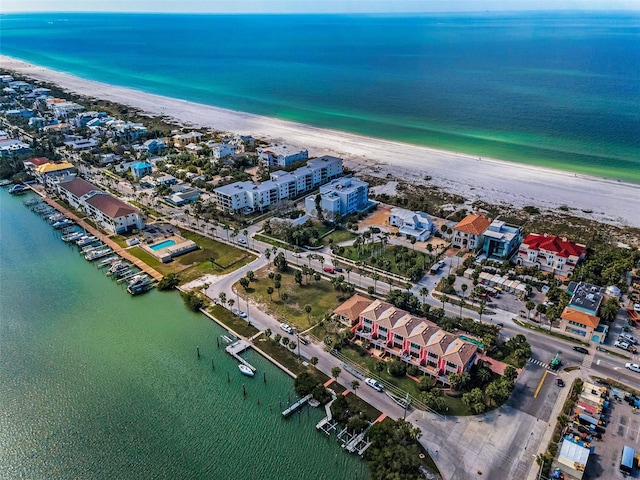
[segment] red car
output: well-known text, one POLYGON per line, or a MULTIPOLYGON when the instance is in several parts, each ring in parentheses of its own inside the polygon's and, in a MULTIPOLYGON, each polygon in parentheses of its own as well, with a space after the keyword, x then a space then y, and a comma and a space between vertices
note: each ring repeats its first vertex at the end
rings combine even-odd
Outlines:
POLYGON ((325 267, 323 268, 324 272, 328 273, 333 274, 335 273, 334 269, 330 267, 325 267))

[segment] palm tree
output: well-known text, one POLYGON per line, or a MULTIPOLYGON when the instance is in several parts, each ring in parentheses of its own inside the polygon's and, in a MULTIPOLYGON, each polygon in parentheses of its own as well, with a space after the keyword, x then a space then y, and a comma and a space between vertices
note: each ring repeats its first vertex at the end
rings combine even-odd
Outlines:
POLYGON ((235 300, 233 299, 229 299, 227 302, 227 303, 230 309, 231 308, 232 308, 235 303, 235 300))
POLYGON ((423 305, 425 302, 425 298, 428 294, 428 290, 426 287, 422 287, 423 288, 420 288, 419 293, 421 296, 423 305))
POLYGON ((224 306, 225 303, 226 305, 226 294, 225 292, 221 292, 219 295, 219 302, 224 306))
POLYGON ((360 385, 360 384, 357 380, 353 380, 351 383, 351 388, 354 393, 354 394, 357 398, 357 390, 359 389, 360 385))
POLYGON ((351 283, 350 282, 350 274, 353 269, 353 267, 351 266, 347 266, 345 269, 345 270, 347 274, 347 282, 351 283))
POLYGON ((304 310, 307 315, 308 323, 311 324, 310 319, 310 314, 312 310, 312 306, 308 304, 306 306, 305 304, 304 310))
POLYGON ((535 308, 535 304, 532 300, 528 300, 525 304, 525 308, 527 309, 528 313, 527 320, 531 319, 530 318, 530 312, 535 308))
POLYGON ((274 293, 274 288, 272 286, 268 286, 266 290, 269 295, 271 300, 273 300, 272 297, 273 291, 274 293))
POLYGON ((331 376, 337 381, 338 378, 341 372, 341 368, 337 366, 331 368, 331 376))
POLYGON ((281 294, 281 299, 284 304, 286 304, 287 300, 289 299, 289 295, 285 292, 281 294))
POLYGON ((461 286, 462 294, 463 294, 462 296, 464 297, 466 292, 468 288, 468 285, 465 283, 464 282, 461 286))
POLYGON ((376 289, 377 282, 380 278, 380 275, 378 273, 374 273, 371 278, 373 279, 374 283, 374 292, 376 289))

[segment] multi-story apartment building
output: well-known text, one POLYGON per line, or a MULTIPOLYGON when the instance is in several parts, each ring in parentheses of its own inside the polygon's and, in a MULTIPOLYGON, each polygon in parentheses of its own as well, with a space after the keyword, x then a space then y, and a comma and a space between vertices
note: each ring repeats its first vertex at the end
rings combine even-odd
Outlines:
POLYGON ((388 303, 378 300, 369 300, 367 307, 365 297, 358 297, 357 301, 347 309, 339 307, 335 311, 341 315, 354 316, 353 308, 357 305, 357 319, 353 328, 356 336, 369 342, 371 348, 381 351, 383 356, 390 355, 418 368, 422 371, 448 383, 448 376, 453 373, 459 373, 469 370, 477 359, 477 346, 441 329, 434 323, 422 318, 416 317, 388 303))
POLYGON ((308 159, 308 150, 289 145, 276 143, 268 147, 262 147, 257 149, 258 159, 261 164, 267 167, 288 167, 294 162, 308 159))
MULTIPOLYGON (((356 179, 351 177, 346 177, 333 180, 320 188, 320 206, 324 218, 331 219, 359 212, 364 210, 370 206, 368 195, 368 183, 356 179)), ((305 199, 305 210, 308 215, 314 216, 318 216, 316 195, 311 195, 305 199)))

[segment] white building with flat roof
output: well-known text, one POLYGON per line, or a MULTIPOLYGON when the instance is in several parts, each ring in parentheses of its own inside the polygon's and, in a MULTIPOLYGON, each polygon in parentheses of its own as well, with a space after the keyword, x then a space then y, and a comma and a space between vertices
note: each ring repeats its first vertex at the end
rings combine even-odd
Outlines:
MULTIPOLYGON (((338 217, 360 212, 369 207, 371 203, 368 198, 368 183, 351 177, 346 177, 333 180, 320 188, 320 207, 325 218, 332 220, 338 217)), ((305 210, 308 215, 318 217, 316 201, 316 195, 311 195, 305 199, 305 210)))
POLYGON ((267 147, 261 147, 257 149, 258 159, 261 164, 268 167, 287 167, 295 162, 308 159, 308 150, 299 148, 291 145, 277 143, 267 147))
POLYGON ((342 159, 335 157, 323 157, 309 161, 307 166, 298 168, 292 172, 278 171, 271 173, 270 180, 257 184, 248 181, 242 182, 237 182, 214 189, 212 199, 223 210, 251 212, 258 210, 263 210, 283 200, 295 198, 309 192, 330 180, 334 179, 342 173, 342 159))

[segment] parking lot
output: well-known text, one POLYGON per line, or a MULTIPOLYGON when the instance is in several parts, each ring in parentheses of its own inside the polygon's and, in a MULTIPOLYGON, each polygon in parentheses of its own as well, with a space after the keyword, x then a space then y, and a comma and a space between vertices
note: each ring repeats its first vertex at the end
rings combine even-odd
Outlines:
POLYGON ((145 229, 141 231, 141 235, 143 238, 145 243, 149 244, 154 242, 168 237, 172 235, 174 231, 173 227, 169 224, 160 224, 156 224, 148 225, 145 229))
MULTIPOLYGON (((584 479, 607 479, 624 478, 619 469, 622 448, 626 445, 634 448, 636 456, 640 455, 640 413, 634 414, 630 405, 626 401, 618 402, 611 397, 610 413, 606 430, 601 441, 594 442, 595 452, 590 458, 585 471, 584 479)), ((640 478, 640 473, 636 467, 634 474, 626 478, 640 478)))

